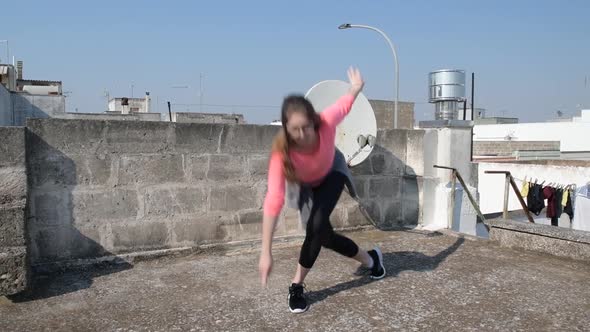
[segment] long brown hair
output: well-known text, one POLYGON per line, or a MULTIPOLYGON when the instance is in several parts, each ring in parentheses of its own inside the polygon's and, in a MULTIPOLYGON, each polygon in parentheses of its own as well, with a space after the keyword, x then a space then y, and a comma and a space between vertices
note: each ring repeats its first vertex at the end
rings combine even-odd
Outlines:
POLYGON ((282 155, 283 168, 283 172, 288 182, 296 182, 297 180, 294 168, 289 156, 289 149, 294 143, 289 135, 286 127, 289 115, 295 112, 301 112, 313 123, 316 131, 319 129, 321 122, 319 115, 315 110, 312 104, 302 95, 290 95, 284 98, 281 110, 281 119, 282 127, 274 138, 272 146, 272 152, 278 152, 282 155))

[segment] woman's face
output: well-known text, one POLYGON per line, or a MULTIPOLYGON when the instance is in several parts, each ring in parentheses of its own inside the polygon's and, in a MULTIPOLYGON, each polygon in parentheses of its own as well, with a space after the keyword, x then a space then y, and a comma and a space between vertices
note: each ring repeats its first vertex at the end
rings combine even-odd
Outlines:
POLYGON ((314 148, 317 140, 317 134, 315 130, 313 121, 310 119, 308 119, 304 112, 291 112, 288 117, 288 120, 286 126, 287 131, 290 137, 295 143, 299 148, 306 149, 314 148))

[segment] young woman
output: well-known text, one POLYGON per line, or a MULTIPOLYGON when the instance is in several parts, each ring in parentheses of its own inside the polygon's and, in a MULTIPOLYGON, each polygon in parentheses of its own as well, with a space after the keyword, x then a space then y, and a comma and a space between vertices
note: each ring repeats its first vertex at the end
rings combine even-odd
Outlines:
POLYGON ((335 147, 335 137, 336 127, 350 111, 354 102, 365 84, 358 69, 350 68, 348 72, 350 90, 334 104, 318 114, 308 100, 302 96, 292 95, 284 99, 281 112, 282 128, 274 139, 269 163, 268 178, 268 188, 264 203, 264 211, 262 237, 262 249, 259 264, 262 285, 266 285, 273 263, 271 250, 273 234, 277 220, 285 201, 285 187, 290 186, 300 189, 297 205, 306 225, 306 235, 300 252, 299 263, 290 287, 288 300, 290 311, 294 313, 305 312, 308 308, 307 302, 303 294, 303 281, 315 262, 322 246, 333 250, 343 255, 357 260, 373 279, 382 279, 386 274, 382 261, 381 251, 376 247, 368 252, 360 249, 351 239, 334 232, 329 218, 341 194, 345 184, 352 188, 352 183, 344 157, 335 147))

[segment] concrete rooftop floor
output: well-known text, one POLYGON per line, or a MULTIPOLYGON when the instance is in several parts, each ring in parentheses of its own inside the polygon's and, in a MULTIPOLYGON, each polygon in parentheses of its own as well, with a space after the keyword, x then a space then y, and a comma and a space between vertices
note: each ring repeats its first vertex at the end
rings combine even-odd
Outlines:
POLYGON ((0 331, 38 331, 49 330, 72 331, 269 331, 282 330, 325 331, 392 330, 425 331, 590 331, 590 264, 536 253, 502 248, 486 240, 463 239, 455 236, 415 231, 384 232, 372 230, 347 233, 364 247, 369 248, 376 243, 382 247, 388 276, 379 282, 352 276, 357 263, 324 249, 306 281, 312 308, 304 314, 291 314, 287 307, 287 291, 298 257, 298 241, 275 245, 274 255, 275 265, 269 288, 261 290, 257 272, 258 250, 245 248, 204 253, 181 257, 171 257, 100 269, 96 268, 38 277, 31 292, 8 299, 0 299, 0 331))

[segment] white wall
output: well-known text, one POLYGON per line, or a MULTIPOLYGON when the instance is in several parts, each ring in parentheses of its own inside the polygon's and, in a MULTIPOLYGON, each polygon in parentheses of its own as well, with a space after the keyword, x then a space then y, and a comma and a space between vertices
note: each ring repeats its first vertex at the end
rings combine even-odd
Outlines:
MULTIPOLYGON (((559 166, 503 163, 488 163, 480 162, 478 169, 478 190, 480 197, 480 207, 483 214, 502 212, 503 208, 504 186, 504 174, 485 174, 485 171, 494 170, 510 171, 520 191, 522 185, 522 181, 525 177, 530 178, 537 179, 539 183, 543 181, 547 184, 551 182, 556 182, 562 184, 575 184, 582 187, 590 181, 590 167, 559 166)), ((522 209, 517 197, 511 187, 509 197, 509 202, 508 209, 512 211, 522 209)), ((545 224, 550 224, 550 220, 546 218, 545 210, 543 210, 539 216, 535 216, 535 221, 539 220, 545 224)), ((564 213, 561 218, 568 218, 564 213)))
MULTIPOLYGON (((433 165, 452 167, 458 169, 464 179, 469 184, 472 180, 470 154, 470 130, 466 128, 438 128, 434 129, 426 129, 423 140, 424 158, 423 198, 423 222, 421 226, 426 229, 432 230, 448 228, 450 221, 448 217, 451 171, 444 169, 434 169, 433 165)), ((475 225, 475 215, 468 212, 471 203, 466 199, 456 200, 456 211, 459 211, 455 218, 462 224, 452 228, 458 231, 470 234, 475 234, 475 229, 469 225, 475 225), (467 232, 467 228, 473 228, 467 232)), ((476 192, 472 191, 473 195, 477 196, 476 192)))
POLYGON ((587 139, 590 129, 590 121, 585 121, 586 117, 590 120, 590 111, 582 112, 582 116, 574 122, 558 122, 536 123, 503 124, 499 125, 478 125, 474 126, 474 140, 479 141, 490 141, 502 140, 508 135, 513 136, 513 140, 518 141, 560 141, 561 152, 590 151, 590 139, 587 139))
POLYGON ((583 110, 581 111, 581 115, 578 117, 573 117, 572 121, 575 122, 590 122, 590 109, 586 110, 583 110))
MULTIPOLYGON (((128 98, 128 109, 131 113, 131 108, 137 108, 138 110, 133 112, 146 113, 150 111, 146 108, 146 102, 145 98, 128 98)), ((108 104, 108 111, 115 112, 123 112, 123 107, 121 104, 122 98, 116 98, 110 100, 108 104)))

